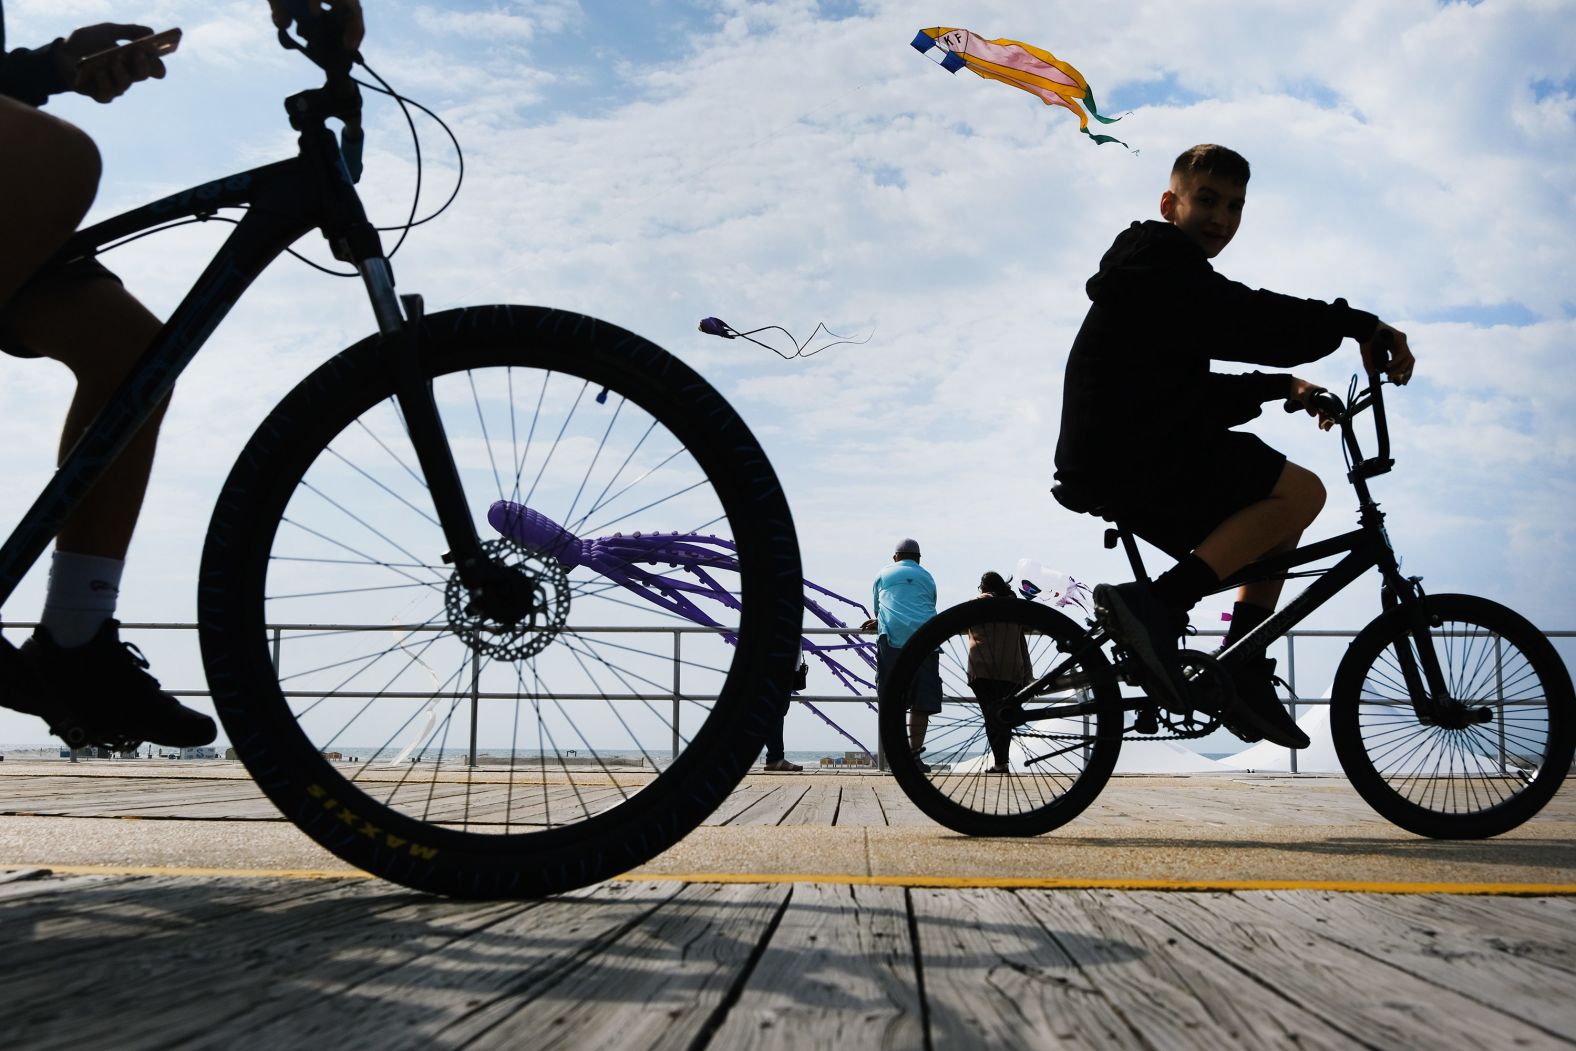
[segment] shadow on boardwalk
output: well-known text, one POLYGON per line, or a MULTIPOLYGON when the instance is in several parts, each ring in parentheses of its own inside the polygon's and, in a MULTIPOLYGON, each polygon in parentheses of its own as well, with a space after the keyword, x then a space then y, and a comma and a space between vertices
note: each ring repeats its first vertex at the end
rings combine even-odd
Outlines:
POLYGON ((1568 990, 1576 972, 1570 934, 1576 900, 1334 895, 1321 893, 1123 894, 1100 891, 935 890, 808 884, 611 883, 542 902, 455 903, 360 880, 44 877, 0 885, 0 917, 7 962, 0 984, 3 1041, 9 1047, 438 1047, 621 1048, 1077 1046, 1414 1047, 1438 1043, 1447 1030, 1466 1046, 1568 1046, 1576 1032, 1568 990))

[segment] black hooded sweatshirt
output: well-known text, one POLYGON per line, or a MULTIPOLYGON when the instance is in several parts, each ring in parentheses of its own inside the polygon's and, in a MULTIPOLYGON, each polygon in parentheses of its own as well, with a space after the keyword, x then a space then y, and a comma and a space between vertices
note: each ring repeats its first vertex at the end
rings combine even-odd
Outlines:
POLYGON ((1198 461, 1189 457, 1201 440, 1259 416, 1262 403, 1289 396, 1291 377, 1284 373, 1223 374, 1209 371, 1211 358, 1289 368, 1335 352, 1344 337, 1369 338, 1378 319, 1337 299, 1333 304, 1249 288, 1215 273, 1204 252, 1189 236, 1165 221, 1135 222, 1118 236, 1085 287, 1092 304, 1069 354, 1065 376, 1061 429, 1056 454, 1057 478, 1108 492, 1125 479, 1198 461))
POLYGON ((36 107, 43 105, 49 96, 67 90, 68 85, 63 84, 53 51, 59 40, 43 48, 5 51, 5 38, 3 4, 0 4, 0 93, 36 107))

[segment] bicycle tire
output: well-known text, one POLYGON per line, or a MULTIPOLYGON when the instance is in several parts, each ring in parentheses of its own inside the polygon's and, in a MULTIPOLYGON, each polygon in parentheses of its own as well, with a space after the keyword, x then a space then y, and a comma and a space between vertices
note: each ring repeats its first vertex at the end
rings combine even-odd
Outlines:
MULTIPOLYGON (((680 669, 678 654, 637 639, 689 622, 609 581, 515 541, 491 540, 496 558, 539 574, 541 595, 568 595, 565 607, 626 614, 626 634, 603 638, 548 618, 513 640, 465 619, 432 505, 401 432, 388 360, 375 336, 346 349, 308 376, 269 414, 245 447, 218 497, 202 558, 199 601, 203 658, 218 714, 238 756, 282 814, 335 855, 367 872, 420 890, 465 898, 537 897, 584 886, 643 864, 699 825, 740 781, 762 745, 769 721, 786 711, 802 612, 801 571, 791 513, 767 458, 737 413, 700 376, 659 347, 623 329, 583 316, 543 308, 487 305, 429 315, 420 327, 420 369, 434 391, 466 492, 480 517, 479 486, 519 498, 530 481, 532 506, 576 492, 569 516, 591 533, 647 523, 727 524, 737 562, 736 611, 717 613, 732 634, 691 640, 682 671, 703 682, 660 702, 634 701, 680 669), (270 624, 296 610, 374 615, 409 595, 416 613, 396 612, 392 648, 378 634, 300 630, 287 638, 305 670, 277 669, 270 624), (482 736, 508 738, 507 757, 484 755, 482 736), (335 662, 333 646, 352 652, 356 663, 335 662), (618 753, 594 736, 621 735, 618 753), (350 587, 366 575, 381 586, 350 587)), ((731 579, 721 549, 710 576, 731 579)))
POLYGON ((1098 795, 1116 766, 1123 730, 1120 687, 1104 654, 1097 648, 1070 672, 1080 677, 1079 685, 1056 698, 1038 695, 1050 704, 1072 699, 1068 694, 1089 697, 1102 705, 1086 718, 1030 723, 1005 732, 998 723, 994 744, 986 708, 995 702, 978 699, 969 684, 969 651, 971 630, 983 650, 1008 663, 1007 651, 1023 637, 1034 673, 1050 672, 1053 657, 1058 659, 1084 642, 1087 633, 1058 610, 1019 599, 979 598, 945 610, 921 626, 900 651, 888 680, 880 684, 879 727, 887 762, 903 793, 924 813, 949 829, 971 836, 1023 837, 1046 833, 1077 817, 1098 795), (910 750, 908 731, 908 702, 926 659, 937 652, 943 688, 941 713, 930 715, 923 758, 910 750), (998 746, 1004 746, 1008 772, 994 772, 998 746), (1066 734, 1074 743, 1040 736, 1049 733, 1066 734))
POLYGON ((1514 829, 1535 815, 1556 793, 1569 770, 1576 736, 1571 677, 1553 646, 1530 622, 1506 607, 1475 595, 1441 594, 1421 598, 1450 697, 1465 700, 1491 716, 1490 722, 1454 727, 1420 724, 1414 711, 1396 646, 1404 643, 1414 651, 1405 607, 1391 608, 1356 635, 1336 672, 1330 718, 1333 742, 1344 771, 1362 798, 1390 822, 1421 836, 1450 839, 1486 838, 1514 829))

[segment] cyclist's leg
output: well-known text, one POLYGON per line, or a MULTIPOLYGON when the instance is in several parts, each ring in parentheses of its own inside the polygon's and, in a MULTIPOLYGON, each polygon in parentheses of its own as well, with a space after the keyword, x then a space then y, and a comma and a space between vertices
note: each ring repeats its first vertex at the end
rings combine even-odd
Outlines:
MULTIPOLYGON (((6 312, 6 337, 68 366, 76 377, 77 389, 62 429, 59 456, 62 460, 156 335, 161 322, 115 280, 103 271, 82 279, 72 275, 35 282, 22 290, 6 312)), ((114 559, 123 559, 138 518, 151 467, 160 423, 166 406, 162 405, 63 526, 56 540, 60 550, 114 559)))
MULTIPOLYGON (((71 744, 149 740, 174 747, 208 744, 217 734, 211 718, 187 708, 159 687, 140 654, 121 643, 113 616, 122 562, 142 505, 163 409, 162 405, 60 529, 41 627, 23 647, 31 679, 19 706, 40 715, 71 744)), ((28 284, 11 301, 5 315, 5 337, 69 366, 78 380, 62 435, 59 455, 63 457, 115 390, 158 331, 161 323, 106 272, 52 274, 28 284)))
POLYGON ((0 164, 0 227, 6 231, 5 249, 0 254, 0 306, 4 305, 40 266, 70 237, 90 206, 96 192, 100 168, 99 154, 91 139, 74 126, 10 98, 0 97, 0 143, 9 162, 0 164))
MULTIPOLYGON (((1218 579, 1226 577, 1258 558, 1294 547, 1305 529, 1322 510, 1326 495, 1322 482, 1311 472, 1287 460, 1269 496, 1241 508, 1222 521, 1194 548, 1194 553, 1213 570, 1218 579)), ((1249 584, 1239 591, 1238 600, 1272 610, 1278 602, 1283 580, 1277 579, 1249 584)))

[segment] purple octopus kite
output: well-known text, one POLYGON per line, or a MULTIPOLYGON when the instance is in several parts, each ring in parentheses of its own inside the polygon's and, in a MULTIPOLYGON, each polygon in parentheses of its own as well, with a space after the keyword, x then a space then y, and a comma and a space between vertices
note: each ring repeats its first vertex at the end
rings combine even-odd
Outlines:
MULTIPOLYGON (((554 559, 565 571, 584 566, 654 605, 703 626, 723 627, 698 604, 699 599, 737 610, 741 607, 737 599, 712 573, 738 570, 735 544, 728 539, 695 533, 618 534, 591 539, 580 539, 555 522, 526 505, 500 500, 490 506, 487 520, 497 531, 527 548, 554 559), (659 573, 644 567, 662 565, 677 568, 693 579, 659 573)), ((801 651, 820 660, 852 694, 874 693, 875 645, 850 628, 839 643, 823 644, 801 636, 801 651), (845 666, 841 658, 847 653, 858 658, 866 666, 858 671, 845 666)), ((807 593, 803 605, 827 627, 843 629, 849 627, 807 593)), ((870 757, 870 750, 807 700, 798 701, 870 757)), ((865 619, 871 615, 862 605, 806 580, 804 588, 858 609, 865 619)), ((723 639, 735 644, 736 636, 724 631, 723 639)))

